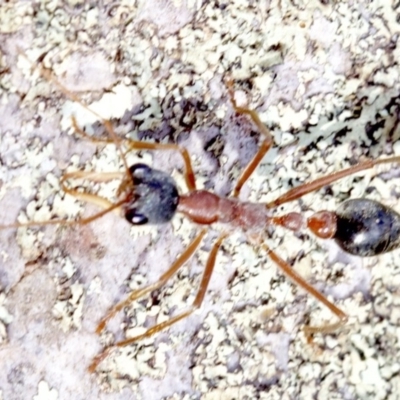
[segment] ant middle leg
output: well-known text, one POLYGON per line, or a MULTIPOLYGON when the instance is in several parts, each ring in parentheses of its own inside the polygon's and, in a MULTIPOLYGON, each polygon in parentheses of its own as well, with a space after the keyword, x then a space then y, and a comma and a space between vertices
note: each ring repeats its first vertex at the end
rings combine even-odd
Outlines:
POLYGON ((236 113, 241 114, 248 115, 252 121, 257 127, 263 136, 263 138, 260 144, 257 152, 250 161, 241 174, 234 188, 232 193, 232 197, 238 197, 241 189, 248 179, 258 166, 267 152, 268 152, 274 143, 274 141, 270 131, 262 122, 259 117, 258 113, 254 110, 237 106, 236 101, 234 97, 233 85, 232 81, 228 78, 227 83, 228 91, 232 105, 236 113))
MULTIPOLYGON (((197 293, 193 302, 188 309, 172 317, 168 320, 155 325, 147 330, 142 334, 124 340, 116 343, 110 347, 106 348, 100 355, 95 358, 89 367, 89 371, 93 372, 97 367, 108 355, 113 348, 118 347, 123 347, 137 341, 151 336, 173 325, 179 321, 186 318, 202 305, 209 283, 215 265, 217 253, 227 235, 224 233, 217 239, 212 248, 209 255, 201 280, 197 293)), ((118 309, 113 313, 114 307, 110 313, 110 318, 118 311, 130 302, 162 286, 189 257, 193 254, 206 231, 205 228, 195 239, 167 272, 155 283, 144 288, 131 293, 127 300, 118 304, 118 309)), ((98 329, 102 330, 103 326, 101 322, 98 329)))
POLYGON ((144 287, 131 292, 126 299, 113 306, 106 315, 99 323, 96 329, 96 333, 99 334, 103 331, 107 323, 115 314, 134 301, 163 286, 183 265, 192 255, 193 255, 207 231, 206 229, 203 229, 187 247, 166 272, 162 274, 157 281, 144 287))

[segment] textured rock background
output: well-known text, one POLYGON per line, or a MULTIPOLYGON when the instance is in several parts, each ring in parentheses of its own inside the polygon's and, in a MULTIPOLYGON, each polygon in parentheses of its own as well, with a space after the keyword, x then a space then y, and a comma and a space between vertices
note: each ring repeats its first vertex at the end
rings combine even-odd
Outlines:
MULTIPOLYGON (((123 166, 113 146, 97 145, 71 134, 71 114, 90 132, 101 134, 102 126, 48 82, 20 54, 20 49, 33 64, 39 57, 69 89, 101 115, 112 120, 118 134, 148 140, 173 141, 187 147, 191 153, 199 187, 213 188, 218 194, 228 194, 240 172, 256 150, 259 134, 245 118, 234 115, 223 81, 227 73, 235 80, 237 98, 257 109, 264 123, 272 129, 276 144, 241 193, 243 199, 266 202, 302 182, 351 165, 362 157, 383 157, 400 153, 398 121, 399 101, 399 6, 393 2, 259 1, 123 1, 102 5, 77 0, 63 1, 15 2, 0 3, 0 224, 29 219, 42 220, 90 215, 98 210, 61 193, 58 181, 63 172, 76 170, 115 171, 123 166)), ((202 309, 170 330, 111 354, 91 376, 86 367, 106 342, 138 333, 140 328, 168 316, 191 301, 210 246, 210 238, 171 284, 150 298, 136 303, 109 324, 109 333, 100 338, 92 332, 107 309, 132 289, 158 278, 189 241, 196 228, 178 216, 168 227, 131 229, 121 217, 111 214, 87 226, 0 230, 0 399, 257 399, 396 399, 400 390, 400 268, 397 252, 368 260, 346 257, 331 244, 319 242, 306 233, 296 236, 278 229, 267 241, 304 276, 333 299, 351 317, 348 326, 333 335, 317 336, 313 347, 307 344, 300 327, 310 319, 315 323, 332 320, 332 314, 281 275, 266 257, 245 243, 240 233, 234 233, 224 244, 202 309)), ((399 172, 384 166, 345 180, 276 211, 334 209, 343 199, 367 195, 399 210, 399 172)), ((171 172, 184 191, 179 155, 165 152, 129 154, 129 162, 140 160, 171 172)), ((118 183, 91 186, 105 196, 112 196, 118 183)))

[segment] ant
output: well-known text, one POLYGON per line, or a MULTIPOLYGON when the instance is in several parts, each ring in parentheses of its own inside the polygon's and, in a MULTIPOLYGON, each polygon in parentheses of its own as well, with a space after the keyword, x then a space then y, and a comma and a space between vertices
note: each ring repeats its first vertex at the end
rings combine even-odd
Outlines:
POLYGON ((77 134, 95 142, 116 145, 124 166, 124 172, 108 173, 84 172, 80 171, 64 174, 61 179, 61 186, 65 192, 84 201, 93 203, 105 209, 89 217, 71 221, 57 220, 0 225, 0 229, 56 224, 69 225, 90 223, 112 211, 118 210, 131 225, 162 224, 170 222, 176 213, 180 213, 201 227, 200 231, 170 267, 157 281, 130 293, 126 299, 112 307, 99 323, 96 330, 97 335, 101 333, 110 319, 130 303, 162 287, 194 254, 208 231, 207 227, 219 221, 226 229, 218 235, 211 248, 194 301, 186 310, 148 329, 140 335, 123 340, 108 347, 92 361, 88 369, 92 373, 114 348, 121 347, 151 336, 187 317, 202 305, 216 261, 217 254, 223 242, 231 232, 240 228, 255 247, 262 248, 284 274, 323 304, 337 317, 338 321, 320 326, 304 326, 304 332, 309 341, 314 333, 329 333, 344 325, 348 318, 347 314, 331 302, 320 292, 306 281, 284 260, 263 241, 264 233, 270 226, 278 225, 295 232, 307 228, 320 239, 332 239, 347 253, 363 257, 375 256, 400 247, 400 214, 376 201, 362 198, 348 200, 341 204, 336 211, 319 211, 306 218, 296 211, 279 216, 272 216, 271 210, 285 203, 296 200, 352 174, 372 168, 380 164, 400 163, 400 156, 377 160, 366 160, 341 171, 324 176, 296 187, 268 203, 243 202, 238 199, 241 189, 274 144, 273 136, 254 110, 238 106, 235 99, 232 80, 227 80, 228 93, 235 113, 248 116, 261 133, 262 137, 258 150, 241 174, 230 197, 221 197, 210 191, 197 188, 189 152, 184 148, 175 144, 147 143, 118 137, 109 121, 100 117, 58 81, 51 72, 39 64, 40 71, 43 77, 53 84, 69 98, 93 113, 103 122, 110 138, 93 138, 80 128, 73 116, 72 124, 77 134), (180 152, 184 162, 184 176, 188 192, 179 195, 175 180, 165 172, 141 163, 128 165, 125 154, 133 150, 167 150, 180 152), (96 182, 105 182, 114 179, 121 179, 116 202, 112 203, 103 197, 69 188, 65 183, 72 179, 87 179, 96 182))

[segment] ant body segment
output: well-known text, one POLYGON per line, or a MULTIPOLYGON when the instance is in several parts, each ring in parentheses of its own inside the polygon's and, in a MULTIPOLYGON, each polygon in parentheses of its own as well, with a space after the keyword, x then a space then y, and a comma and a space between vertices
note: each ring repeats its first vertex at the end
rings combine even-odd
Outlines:
MULTIPOLYGON (((234 230, 241 229, 253 245, 264 250, 284 274, 326 306, 338 318, 337 322, 317 327, 305 325, 304 330, 307 336, 320 332, 331 332, 347 322, 347 315, 292 269, 290 265, 264 243, 263 236, 269 226, 278 225, 295 232, 308 227, 313 234, 322 239, 333 239, 345 252, 362 257, 378 255, 400 247, 400 214, 376 201, 365 199, 352 199, 341 204, 336 211, 320 211, 307 218, 296 212, 272 217, 271 209, 320 189, 345 177, 381 164, 400 162, 400 156, 381 160, 367 160, 344 170, 322 177, 294 188, 269 203, 242 202, 238 198, 241 189, 274 143, 272 135, 254 110, 240 107, 235 102, 232 83, 228 81, 228 88, 232 104, 236 113, 249 116, 262 134, 262 139, 257 152, 242 173, 230 197, 221 197, 210 191, 197 189, 190 157, 186 149, 174 144, 147 143, 117 137, 109 121, 102 120, 109 135, 110 139, 88 139, 116 145, 123 161, 125 172, 113 173, 76 172, 64 174, 60 181, 64 191, 84 201, 94 203, 105 209, 90 217, 73 221, 55 220, 7 225, 0 225, 0 229, 38 225, 61 224, 68 225, 89 223, 118 208, 129 223, 135 225, 168 223, 176 213, 180 213, 202 227, 200 231, 170 267, 157 281, 130 293, 125 300, 115 305, 99 323, 96 330, 99 335, 111 318, 130 303, 162 287, 196 251, 208 231, 206 227, 218 222, 226 226, 212 245, 194 301, 188 308, 167 320, 147 329, 143 334, 118 342, 107 348, 95 358, 88 369, 92 373, 113 348, 124 346, 150 336, 187 317, 202 305, 214 267, 217 254, 225 238, 234 230), (174 150, 181 154, 185 165, 184 175, 188 193, 179 194, 175 181, 166 172, 154 169, 144 164, 127 165, 123 147, 129 150, 174 150), (87 179, 97 182, 104 182, 116 178, 121 179, 117 201, 113 203, 97 195, 86 193, 67 187, 65 181, 72 179, 87 179)), ((77 97, 60 84, 47 69, 40 67, 42 75, 70 98, 87 108, 77 97)), ((82 136, 88 136, 72 119, 75 131, 82 136)))

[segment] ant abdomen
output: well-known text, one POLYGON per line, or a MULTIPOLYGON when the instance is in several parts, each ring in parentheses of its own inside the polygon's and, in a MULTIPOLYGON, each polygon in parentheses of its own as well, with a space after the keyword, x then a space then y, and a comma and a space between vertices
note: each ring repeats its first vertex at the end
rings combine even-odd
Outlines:
POLYGON ((367 199, 351 199, 341 204, 336 212, 336 231, 333 237, 340 247, 348 253, 355 255, 364 257, 373 256, 391 251, 400 247, 400 214, 376 201, 367 199))
POLYGON ((165 172, 151 168, 144 164, 139 163, 131 166, 129 169, 133 182, 132 195, 128 202, 123 207, 125 218, 134 225, 153 224, 157 224, 169 222, 175 214, 179 200, 179 196, 175 181, 165 172))

